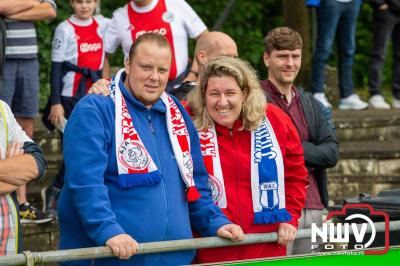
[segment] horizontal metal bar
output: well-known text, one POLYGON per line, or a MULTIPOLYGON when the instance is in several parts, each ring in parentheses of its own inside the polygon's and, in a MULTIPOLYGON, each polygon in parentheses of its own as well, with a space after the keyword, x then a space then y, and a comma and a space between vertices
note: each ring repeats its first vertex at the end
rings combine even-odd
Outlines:
POLYGON ((19 255, 14 255, 4 256, 0 257, 0 265, 8 266, 21 265, 25 265, 26 261, 26 256, 23 254, 17 254, 19 255))
MULTIPOLYGON (((166 252, 218 247, 243 245, 261 243, 276 242, 278 238, 277 232, 271 233, 247 234, 243 241, 235 242, 225 239, 217 237, 211 237, 191 239, 143 243, 139 244, 139 248, 137 254, 145 254, 166 252)), ((109 247, 104 246, 102 247, 98 247, 75 249, 40 252, 32 252, 35 263, 41 263, 76 260, 105 258, 114 256, 109 247)), ((26 263, 26 257, 22 254, 0 257, 0 265, 8 266, 23 265, 26 263)), ((296 239, 311 238, 311 229, 300 229, 296 235, 296 239)), ((390 222, 390 231, 400 230, 400 221, 390 222)), ((385 222, 375 223, 376 232, 381 232, 385 230, 385 222)), ((372 230, 367 229, 367 233, 372 230)))

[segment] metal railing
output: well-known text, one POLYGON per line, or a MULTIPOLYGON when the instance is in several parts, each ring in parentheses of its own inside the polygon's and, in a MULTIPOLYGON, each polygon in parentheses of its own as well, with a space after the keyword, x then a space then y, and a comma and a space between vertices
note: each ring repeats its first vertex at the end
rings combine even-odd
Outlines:
MULTIPOLYGON (((136 255, 145 254, 166 252, 199 249, 206 248, 243 245, 261 243, 276 242, 278 238, 277 232, 271 233, 247 234, 244 240, 239 242, 233 242, 229 240, 217 237, 211 237, 191 239, 168 241, 141 243, 136 254, 136 255)), ((114 256, 109 247, 104 246, 102 247, 98 247, 75 249, 40 252, 34 252, 26 251, 22 254, 0 257, 0 265, 5 266, 22 265, 33 266, 37 263, 43 263, 65 261, 114 257, 114 256)), ((300 229, 297 233, 296 239, 303 239, 311 237, 311 229, 300 229)), ((390 230, 394 231, 400 230, 400 221, 390 222, 390 230)), ((379 223, 375 223, 375 228, 377 232, 383 232, 385 229, 385 225, 384 221, 379 223)), ((368 233, 372 230, 368 228, 366 232, 368 233)))

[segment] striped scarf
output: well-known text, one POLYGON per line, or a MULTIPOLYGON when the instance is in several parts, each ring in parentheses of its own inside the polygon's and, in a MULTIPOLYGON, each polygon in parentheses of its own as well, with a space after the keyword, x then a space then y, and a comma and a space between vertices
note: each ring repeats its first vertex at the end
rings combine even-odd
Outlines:
MULTIPOLYGON (((162 177, 139 135, 133 125, 133 120, 129 113, 124 96, 123 96, 119 87, 121 74, 126 70, 122 69, 112 78, 110 86, 110 95, 115 104, 115 122, 116 152, 119 176, 118 179, 118 185, 122 188, 127 188, 141 186, 153 186, 159 183, 162 177)), ((164 92, 161 96, 161 99, 167 108, 166 117, 167 129, 179 170, 187 189, 187 198, 189 202, 197 200, 200 196, 199 192, 197 191, 193 177, 193 163, 190 148, 190 139, 186 125, 182 114, 173 99, 164 92)))
MULTIPOLYGON (((255 224, 273 224, 279 222, 286 222, 290 220, 291 216, 285 208, 285 198, 284 171, 283 160, 279 145, 271 125, 266 117, 258 128, 251 132, 251 189, 255 224)), ((220 159, 218 146, 217 135, 214 127, 210 127, 205 131, 199 133, 201 148, 204 162, 209 174, 209 181, 212 191, 212 196, 215 204, 224 210, 228 205, 220 159)))

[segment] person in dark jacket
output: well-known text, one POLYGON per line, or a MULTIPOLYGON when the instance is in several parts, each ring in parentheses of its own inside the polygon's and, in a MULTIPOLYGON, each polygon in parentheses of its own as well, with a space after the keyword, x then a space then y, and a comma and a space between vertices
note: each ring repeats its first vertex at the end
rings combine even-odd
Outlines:
MULTIPOLYGON (((328 202, 327 180, 326 169, 335 166, 339 157, 339 145, 334 133, 329 125, 318 101, 309 93, 296 88, 293 83, 301 67, 302 41, 300 34, 292 29, 287 27, 282 27, 271 30, 264 39, 265 45, 265 50, 263 56, 264 63, 268 69, 268 79, 261 82, 268 101, 278 106, 288 114, 296 127, 303 145, 305 161, 306 166, 309 172, 309 181, 310 185, 308 186, 305 207, 302 212, 302 216, 299 222, 299 228, 311 228, 311 223, 322 224, 322 210, 327 206, 328 202)), ((299 254, 311 252, 311 243, 310 239, 294 241, 293 249, 288 244, 288 254, 299 254)))
POLYGON ((198 80, 199 72, 204 68, 207 63, 217 57, 222 56, 238 57, 237 46, 235 42, 230 36, 225 33, 216 31, 212 31, 207 33, 200 37, 196 44, 194 55, 194 60, 197 64, 192 64, 191 70, 189 71, 189 75, 185 78, 184 82, 169 92, 180 100, 186 100, 187 94, 194 89, 198 80))
POLYGON ((369 71, 369 79, 368 84, 370 96, 369 103, 370 107, 378 109, 389 109, 390 105, 385 100, 379 88, 382 82, 382 72, 386 56, 387 48, 390 38, 392 38, 393 44, 393 75, 392 84, 393 100, 392 107, 395 108, 400 109, 400 0, 369 0, 374 10, 373 23, 373 45, 371 53, 371 61, 369 71))

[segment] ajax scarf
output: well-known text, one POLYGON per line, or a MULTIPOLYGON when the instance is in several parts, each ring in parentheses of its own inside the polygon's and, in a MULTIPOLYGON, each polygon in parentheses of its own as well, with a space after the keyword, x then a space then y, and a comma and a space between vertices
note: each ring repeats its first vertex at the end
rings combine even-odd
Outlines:
MULTIPOLYGON (((265 117, 259 127, 255 130, 251 132, 251 187, 254 216, 254 224, 273 224, 279 222, 286 222, 290 220, 291 216, 285 208, 284 168, 282 154, 280 150, 279 145, 271 125, 266 117, 265 117)), ((199 132, 201 148, 204 162, 209 174, 209 182, 211 186, 214 203, 218 205, 221 209, 226 209, 228 205, 225 189, 219 154, 217 138, 215 127, 210 127, 207 131, 199 132)))
MULTIPOLYGON (((133 125, 133 120, 129 113, 124 96, 123 96, 119 87, 121 75, 126 70, 122 69, 112 78, 110 86, 110 95, 115 104, 115 125, 116 147, 116 153, 118 168, 118 185, 122 188, 127 188, 141 186, 152 186, 158 184, 161 180, 161 175, 133 125)), ((197 200, 201 196, 195 187, 195 183, 193 177, 193 163, 190 151, 190 140, 186 125, 182 114, 172 98, 164 92, 160 97, 167 108, 166 117, 167 129, 179 170, 187 189, 187 198, 189 202, 197 200)))

